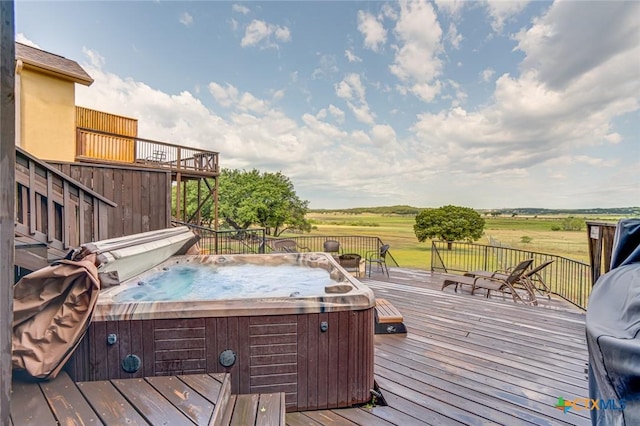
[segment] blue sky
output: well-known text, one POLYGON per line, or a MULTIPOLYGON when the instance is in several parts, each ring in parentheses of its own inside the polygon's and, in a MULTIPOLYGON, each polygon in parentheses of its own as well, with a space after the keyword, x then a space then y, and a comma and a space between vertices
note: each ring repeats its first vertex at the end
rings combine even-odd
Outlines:
POLYGON ((406 204, 427 208, 451 204, 480 208, 580 208, 640 205, 640 2, 598 1, 415 1, 407 2, 228 2, 224 1, 16 2, 16 40, 77 61, 96 80, 91 87, 77 87, 76 104, 139 119, 139 137, 218 151, 222 167, 282 172, 291 178, 299 195, 314 209, 406 204))

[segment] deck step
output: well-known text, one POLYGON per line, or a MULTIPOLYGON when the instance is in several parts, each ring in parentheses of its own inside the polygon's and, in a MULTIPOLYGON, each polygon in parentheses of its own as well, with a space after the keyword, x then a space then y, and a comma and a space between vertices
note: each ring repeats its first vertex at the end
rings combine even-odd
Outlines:
POLYGON ((403 317, 397 308, 384 298, 376 298, 375 315, 375 334, 398 334, 407 333, 406 328, 403 322, 403 317))
POLYGON ((220 418, 220 422, 211 424, 220 425, 242 426, 246 425, 267 426, 285 426, 285 394, 281 392, 279 393, 245 394, 231 395, 225 411, 220 418))

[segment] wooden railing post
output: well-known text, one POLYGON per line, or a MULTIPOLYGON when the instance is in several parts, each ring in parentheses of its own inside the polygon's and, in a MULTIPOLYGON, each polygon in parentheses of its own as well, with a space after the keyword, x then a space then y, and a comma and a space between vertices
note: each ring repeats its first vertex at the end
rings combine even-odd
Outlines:
POLYGON ((10 411, 12 368, 11 352, 12 344, 14 261, 14 232, 16 188, 15 175, 15 117, 14 81, 15 74, 14 1, 0 1, 0 7, 0 424, 5 425, 10 424, 10 411))

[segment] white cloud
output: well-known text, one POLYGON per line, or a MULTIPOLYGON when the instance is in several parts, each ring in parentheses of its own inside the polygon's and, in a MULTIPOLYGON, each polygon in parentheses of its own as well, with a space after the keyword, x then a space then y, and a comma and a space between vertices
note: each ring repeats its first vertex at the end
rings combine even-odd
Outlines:
POLYGON ((443 65, 438 56, 442 51, 441 39, 442 32, 432 5, 424 0, 409 1, 404 0, 400 1, 400 12, 398 20, 394 29, 394 33, 400 44, 393 63, 390 67, 391 72, 402 81, 401 92, 409 91, 425 102, 431 102, 440 91, 441 86, 436 78, 441 74, 443 65))
POLYGON ((96 68, 101 68, 106 62, 104 57, 103 57, 97 52, 93 50, 88 49, 84 46, 82 49, 83 54, 87 57, 90 62, 91 66, 95 67, 96 68))
MULTIPOLYGON (((578 2, 562 2, 553 4, 547 14, 534 21, 530 29, 518 35, 520 46, 526 55, 521 65, 522 73, 517 76, 505 74, 497 78, 491 104, 469 111, 458 106, 439 113, 422 113, 413 128, 417 138, 437 157, 455 159, 455 169, 486 176, 494 175, 497 170, 512 176, 520 176, 520 170, 530 170, 567 156, 603 145, 621 143, 620 135, 613 130, 615 118, 640 109, 640 81, 637 77, 637 59, 640 55, 640 44, 626 41, 617 46, 614 54, 599 54, 593 59, 593 50, 581 48, 588 36, 573 31, 576 24, 575 17, 580 16, 579 22, 594 22, 606 17, 610 26, 625 32, 631 28, 640 29, 640 24, 635 17, 640 9, 636 3, 612 3, 617 11, 615 17, 605 14, 601 4, 586 8, 578 2), (563 65, 559 65, 559 73, 567 74, 560 85, 552 74, 550 58, 562 58, 555 63, 572 62, 571 72, 563 73, 563 65), (570 34, 573 36, 550 39, 542 37, 550 28, 554 34, 570 34), (543 43, 545 47, 541 49, 538 43, 543 43)), ((575 154, 571 164, 579 163, 610 167, 613 163, 599 156, 575 154)), ((619 30, 601 32, 592 27, 600 39, 596 46, 611 46, 620 36, 619 30)), ((442 167, 449 163, 443 160, 442 167)))
POLYGON ((455 17, 459 16, 464 6, 465 0, 435 0, 435 3, 439 11, 441 11, 451 16, 455 17))
POLYGON ((515 36, 518 43, 517 48, 527 55, 522 64, 522 70, 534 69, 538 71, 540 79, 554 88, 562 88, 576 78, 594 70, 622 54, 628 59, 621 64, 626 70, 638 73, 638 61, 640 44, 638 40, 640 8, 640 2, 591 2, 588 7, 579 8, 571 2, 559 2, 552 5, 546 14, 534 20, 533 25, 527 30, 523 30, 515 36))
POLYGON ((622 136, 618 133, 614 132, 614 133, 607 134, 605 137, 605 140, 610 143, 616 145, 614 144, 619 144, 622 140, 622 136))
POLYGON ((41 47, 34 42, 30 40, 22 33, 17 33, 15 37, 15 41, 35 48, 41 49, 41 47))
POLYGON ((462 35, 458 33, 457 28, 453 23, 451 23, 448 29, 446 38, 453 48, 457 50, 460 48, 460 44, 463 40, 463 36, 462 35))
POLYGON ((345 50, 345 56, 348 60, 351 63, 358 62, 362 62, 362 59, 356 55, 350 50, 346 49, 348 50, 345 50))
POLYGON ((336 93, 340 98, 347 99, 356 99, 361 102, 365 102, 367 100, 365 98, 366 90, 360 78, 360 74, 352 73, 346 76, 336 87, 336 93))
POLYGON ((334 55, 316 53, 319 58, 319 67, 314 70, 311 77, 314 79, 323 78, 335 73, 338 72, 337 62, 334 55))
MULTIPOLYGON (((637 76, 638 43, 631 37, 620 37, 638 30, 636 3, 610 2, 612 13, 590 3, 566 2, 550 4, 547 11, 515 36, 519 57, 524 57, 519 69, 508 74, 487 68, 470 83, 477 88, 479 79, 486 78, 493 84, 480 86, 481 92, 496 87, 484 103, 467 105, 466 87, 442 74, 443 38, 435 35, 439 22, 426 11, 433 6, 423 2, 391 4, 376 19, 390 27, 388 46, 398 72, 390 84, 398 84, 397 90, 424 99, 436 99, 446 88, 448 107, 422 108, 410 129, 400 126, 414 111, 394 93, 388 95, 392 117, 384 116, 367 89, 373 86, 382 92, 385 81, 371 71, 366 74, 376 81, 375 85, 362 74, 346 74, 333 85, 338 101, 324 100, 320 111, 314 106, 288 114, 279 108, 284 91, 277 88, 286 86, 287 100, 295 95, 293 87, 307 88, 308 71, 284 69, 281 74, 292 81, 249 92, 240 80, 209 82, 208 91, 165 93, 132 78, 124 78, 105 71, 105 58, 85 48, 85 68, 96 81, 91 87, 77 87, 77 104, 139 119, 140 137, 220 151, 221 166, 283 172, 292 179, 300 196, 312 200, 313 208, 406 203, 420 206, 454 204, 482 207, 537 205, 548 207, 604 206, 623 205, 640 198, 639 161, 628 160, 640 157, 636 140, 629 136, 629 128, 636 129, 640 100, 640 82, 637 76), (592 35, 576 29, 569 16, 588 23, 602 40, 593 43, 592 35), (410 55, 400 55, 408 45, 429 65, 412 64, 410 55), (591 43, 595 46, 591 53, 581 45, 591 43), (379 179, 380 170, 389 171, 385 179, 379 179), (605 21, 597 25, 598 15, 605 21), (611 31, 601 31, 600 24, 611 31)), ((256 48, 279 42, 274 31, 257 42, 256 48)), ((459 60, 454 57, 449 65, 454 68, 459 60)), ((322 96, 310 90, 316 100, 322 96)))
POLYGON ((373 15, 368 12, 360 10, 357 15, 358 23, 358 29, 364 38, 364 47, 372 50, 378 52, 385 43, 386 42, 387 32, 382 23, 373 15))
POLYGON ((480 75, 482 81, 486 82, 490 82, 492 78, 495 74, 495 70, 491 68, 488 68, 483 71, 482 70, 481 77, 480 75))
POLYGON ((396 136, 396 132, 391 126, 387 125, 375 125, 371 130, 371 138, 373 143, 378 146, 395 145, 397 141, 396 136))
POLYGON ((283 90, 275 90, 272 95, 272 99, 275 101, 280 100, 284 97, 285 93, 285 91, 283 90))
POLYGON ((229 107, 237 101, 239 96, 239 92, 237 88, 232 85, 228 83, 224 87, 215 82, 211 82, 208 86, 209 91, 216 101, 221 105, 225 107, 229 107))
POLYGON ((512 0, 508 1, 498 0, 487 0, 486 3, 487 12, 490 16, 492 29, 497 33, 501 33, 503 29, 505 22, 517 15, 525 9, 529 2, 529 0, 512 0))
POLYGON ((360 74, 350 73, 341 82, 335 85, 335 92, 338 97, 345 100, 348 106, 358 121, 367 124, 374 124, 375 114, 371 111, 366 99, 366 90, 360 78, 360 74))
POLYGON ((193 16, 191 15, 187 12, 184 12, 180 15, 179 22, 182 24, 188 27, 192 25, 193 23, 193 16))
POLYGON ((339 108, 332 104, 330 105, 329 105, 328 109, 331 114, 336 120, 339 123, 343 123, 345 119, 345 113, 339 108))
POLYGON ((291 34, 289 28, 271 24, 261 20, 255 20, 255 19, 250 22, 245 29, 245 34, 241 41, 241 47, 258 46, 261 48, 276 48, 279 46, 277 42, 287 42, 291 41, 291 34))
POLYGON ((250 13, 250 9, 243 5, 235 4, 232 5, 232 10, 235 12, 240 13, 244 15, 250 13))

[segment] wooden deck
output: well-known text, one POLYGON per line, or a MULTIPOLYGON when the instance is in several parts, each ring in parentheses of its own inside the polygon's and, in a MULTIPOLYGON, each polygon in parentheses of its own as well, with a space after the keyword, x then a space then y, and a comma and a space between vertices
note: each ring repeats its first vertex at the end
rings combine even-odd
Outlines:
POLYGON ((503 301, 500 295, 488 300, 478 295, 471 296, 463 289, 456 295, 451 287, 440 291, 444 275, 422 271, 394 268, 389 277, 360 278, 373 289, 377 297, 387 298, 402 314, 408 330, 407 335, 375 335, 375 379, 388 406, 295 413, 287 413, 287 425, 391 425, 451 424, 556 425, 568 424, 590 425, 589 412, 585 410, 564 412, 554 407, 561 395, 566 401, 589 396, 586 370, 588 357, 585 338, 584 315, 570 304, 556 299, 550 301, 543 299, 538 307, 518 305, 509 300, 503 301))
MULTIPOLYGON (((455 294, 452 287, 440 291, 444 275, 423 271, 394 268, 389 275, 360 279, 372 288, 378 297, 387 299, 402 314, 408 334, 375 335, 375 380, 386 404, 369 407, 290 413, 286 414, 286 425, 420 425, 425 424, 590 425, 589 412, 585 410, 571 410, 566 414, 554 407, 560 397, 569 400, 588 397, 587 358, 583 313, 561 300, 546 301, 537 307, 516 304, 498 295, 491 299, 462 292, 455 294)), ((11 404, 13 424, 32 424, 36 417, 53 421, 36 424, 114 424, 107 416, 133 419, 140 415, 150 424, 206 424, 216 408, 216 398, 188 376, 117 380, 106 382, 87 382, 74 384, 64 375, 53 381, 34 385, 15 383, 11 404), (155 407, 148 412, 145 407, 155 407), (123 414, 117 410, 129 410, 123 414)), ((229 403, 246 412, 244 405, 255 408, 256 397, 243 396, 241 404, 232 397, 229 403)), ((222 380, 214 375, 203 375, 203 380, 222 380)), ((230 421, 223 417, 218 424, 226 424, 230 421)))

